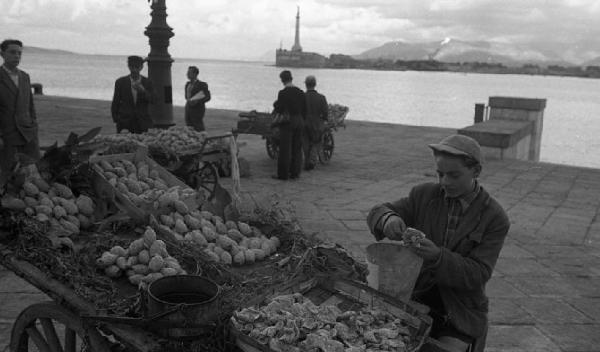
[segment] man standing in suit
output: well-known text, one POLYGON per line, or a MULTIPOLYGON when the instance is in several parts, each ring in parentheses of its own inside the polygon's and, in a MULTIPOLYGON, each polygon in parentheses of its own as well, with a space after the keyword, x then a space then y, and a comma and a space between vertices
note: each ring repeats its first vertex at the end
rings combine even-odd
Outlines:
POLYGON ((150 80, 140 74, 143 67, 144 58, 137 56, 129 56, 128 61, 129 75, 118 78, 115 83, 114 93, 111 107, 111 111, 113 120, 116 124, 117 134, 125 129, 133 133, 143 133, 153 126, 149 111, 149 106, 153 101, 153 88, 150 80))
POLYGON ((322 136, 325 129, 325 123, 328 117, 328 104, 325 96, 319 93, 315 90, 316 82, 316 78, 311 75, 306 77, 305 81, 306 91, 305 95, 306 101, 306 113, 304 137, 303 143, 304 155, 304 170, 312 170, 316 165, 318 161, 318 154, 321 149, 322 136))
POLYGON ((185 97, 186 101, 185 110, 185 121, 186 125, 192 127, 197 131, 205 131, 205 126, 203 120, 205 113, 205 103, 211 100, 211 95, 207 83, 202 81, 198 80, 199 69, 195 66, 189 66, 187 73, 188 81, 185 86, 185 97))
POLYGON ((5 62, 0 69, 0 173, 12 169, 17 160, 16 154, 21 153, 30 157, 33 161, 37 161, 40 157, 38 134, 38 128, 29 75, 25 72, 18 69, 22 54, 23 45, 21 41, 9 39, 3 41, 0 45, 0 54, 5 62))
POLYGON ((303 91, 292 83, 293 78, 290 71, 285 70, 280 73, 280 78, 284 88, 279 91, 277 99, 274 103, 274 112, 281 114, 288 114, 290 118, 285 122, 274 127, 279 127, 279 151, 278 158, 277 175, 272 176, 273 178, 283 180, 299 178, 302 165, 302 136, 306 111, 306 106, 305 95, 303 91))

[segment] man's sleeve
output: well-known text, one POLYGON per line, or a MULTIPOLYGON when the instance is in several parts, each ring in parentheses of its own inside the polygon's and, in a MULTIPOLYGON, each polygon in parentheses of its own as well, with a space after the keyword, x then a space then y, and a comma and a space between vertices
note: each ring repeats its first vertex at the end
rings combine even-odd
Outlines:
MULTIPOLYGON (((37 121, 37 117, 34 104, 34 100, 33 95, 31 91, 31 86, 30 79, 29 75, 26 74, 27 84, 27 86, 29 90, 30 99, 29 104, 29 111, 31 118, 35 121, 37 121)), ((1 136, 1 132, 0 134, 1 136)))
POLYGON ((283 92, 282 90, 278 92, 278 95, 277 100, 273 103, 274 111, 274 112, 279 113, 283 113, 283 92))
POLYGON ((367 217, 367 223, 370 230, 377 240, 383 239, 383 227, 386 219, 393 215, 401 218, 407 226, 413 226, 415 216, 414 212, 415 196, 415 188, 413 188, 408 197, 403 198, 391 203, 378 204, 371 209, 367 217))
POLYGON ((115 84, 114 91, 111 106, 111 113, 113 121, 113 122, 117 122, 118 118, 118 114, 120 98, 119 81, 117 80, 116 79, 115 84))
POLYGON ((211 99, 211 94, 209 88, 208 90, 208 85, 207 83, 203 83, 202 85, 202 89, 204 93, 205 96, 202 101, 205 103, 210 101, 211 99))
POLYGON ((325 96, 323 94, 322 103, 322 119, 326 121, 328 118, 329 112, 328 103, 325 96))

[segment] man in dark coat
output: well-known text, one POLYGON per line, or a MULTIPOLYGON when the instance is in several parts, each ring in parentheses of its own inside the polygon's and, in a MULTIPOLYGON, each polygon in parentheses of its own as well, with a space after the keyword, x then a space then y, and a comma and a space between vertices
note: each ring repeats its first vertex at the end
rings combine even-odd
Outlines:
POLYGON ((116 124, 117 134, 125 129, 133 133, 143 133, 153 126, 153 123, 149 113, 149 106, 153 101, 153 89, 151 81, 140 74, 143 67, 143 58, 136 56, 129 56, 128 61, 129 75, 118 78, 115 83, 113 99, 112 100, 111 111, 113 120, 116 124))
POLYGON ((328 104, 325 96, 319 93, 315 90, 316 82, 316 78, 311 75, 306 77, 305 81, 306 91, 305 95, 306 101, 306 115, 304 132, 303 136, 304 164, 304 170, 310 170, 314 168, 318 162, 318 154, 322 147, 322 138, 328 116, 328 104))
POLYGON ((433 320, 431 336, 437 339, 451 351, 466 351, 471 345, 474 351, 483 351, 487 330, 488 299, 485 293, 485 287, 492 273, 510 226, 509 219, 500 205, 477 181, 481 168, 482 156, 480 146, 475 140, 463 135, 452 135, 435 144, 429 145, 433 150, 439 179, 439 183, 424 183, 413 188, 407 197, 394 202, 377 205, 370 212, 367 219, 370 230, 378 241, 386 237, 392 240, 402 240, 408 226, 423 233, 425 237, 409 249, 425 260, 413 293, 413 299, 429 306, 433 320))
POLYGON ((16 164, 16 153, 26 154, 33 161, 37 161, 40 156, 38 134, 38 127, 31 88, 29 74, 17 68, 21 59, 23 44, 18 40, 4 40, 0 45, 0 54, 5 62, 0 69, 0 173, 7 172, 16 164))
POLYGON ((285 88, 279 91, 277 100, 274 103, 274 112, 283 114, 286 113, 290 115, 290 120, 275 127, 279 128, 279 148, 277 174, 273 178, 284 180, 298 178, 300 174, 302 165, 302 136, 304 121, 306 110, 305 95, 303 91, 292 84, 292 76, 290 71, 285 70, 280 73, 280 79, 285 88))
POLYGON ((186 101, 185 110, 185 121, 186 125, 192 127, 197 131, 205 131, 205 126, 203 120, 205 113, 205 103, 211 100, 211 95, 207 83, 202 81, 198 80, 199 69, 195 66, 189 66, 187 73, 188 81, 185 86, 185 97, 186 101))

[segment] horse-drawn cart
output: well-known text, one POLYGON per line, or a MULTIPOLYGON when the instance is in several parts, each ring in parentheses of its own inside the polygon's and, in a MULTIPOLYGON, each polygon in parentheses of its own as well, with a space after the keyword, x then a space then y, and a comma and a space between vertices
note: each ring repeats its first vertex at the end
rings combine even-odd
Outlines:
MULTIPOLYGON (((237 124, 237 128, 234 133, 243 134, 251 134, 260 135, 265 141, 266 150, 268 155, 271 159, 277 159, 279 151, 279 136, 276 128, 272 128, 272 114, 268 113, 253 111, 248 112, 243 112, 239 114, 240 119, 237 124)), ((320 163, 325 164, 329 162, 333 155, 335 144, 333 133, 340 127, 346 127, 344 122, 349 109, 346 107, 335 104, 329 104, 329 115, 327 120, 324 125, 324 129, 322 134, 321 149, 318 153, 320 163)))

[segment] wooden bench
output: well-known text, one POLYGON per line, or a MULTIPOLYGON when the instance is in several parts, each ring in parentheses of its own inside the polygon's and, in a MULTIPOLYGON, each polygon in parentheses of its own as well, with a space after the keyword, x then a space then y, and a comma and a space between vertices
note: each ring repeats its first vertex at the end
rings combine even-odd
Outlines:
POLYGON ((482 148, 484 156, 489 159, 515 159, 528 160, 531 137, 533 130, 533 121, 527 121, 505 120, 496 119, 478 123, 458 130, 459 134, 466 135, 478 141, 482 148))

